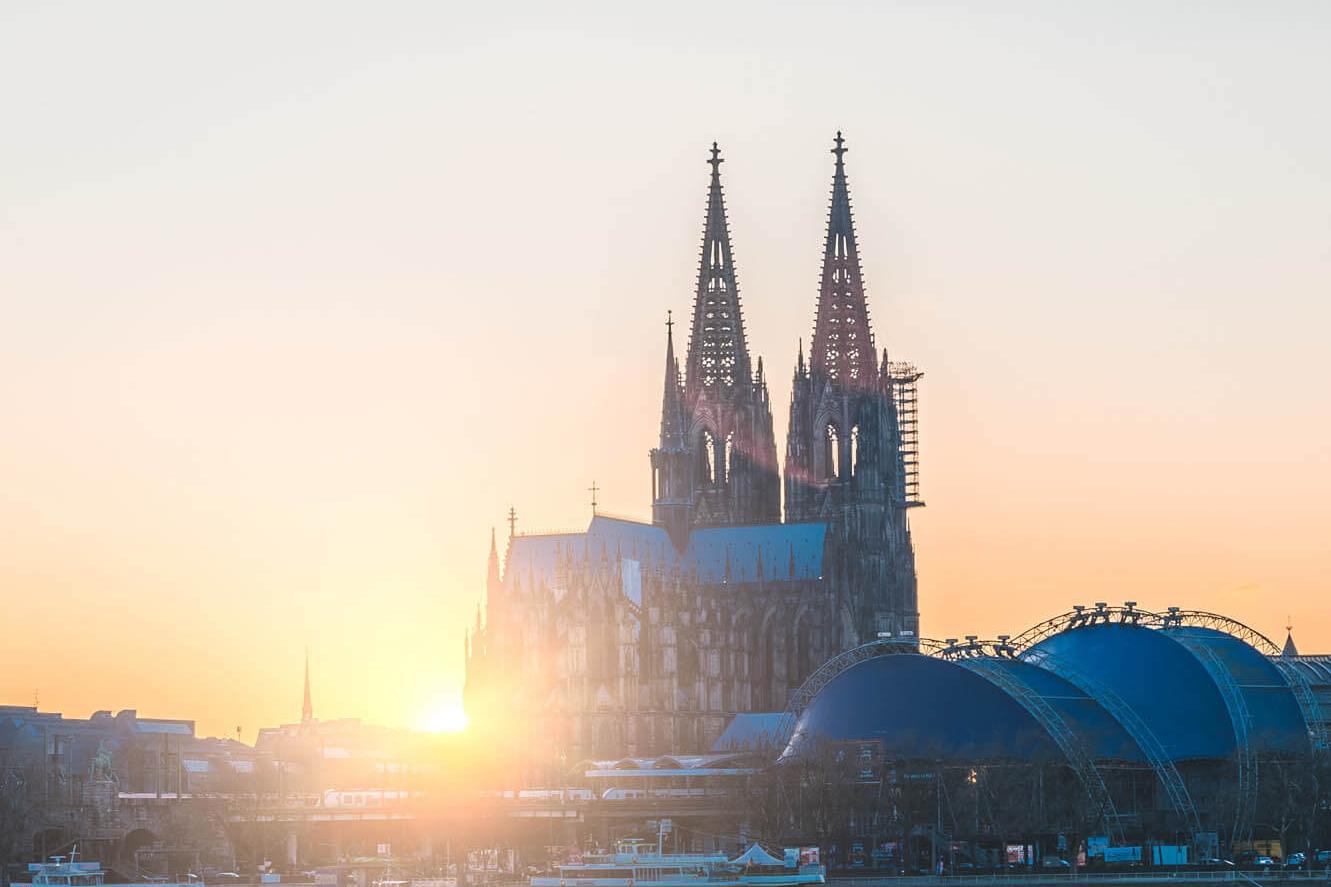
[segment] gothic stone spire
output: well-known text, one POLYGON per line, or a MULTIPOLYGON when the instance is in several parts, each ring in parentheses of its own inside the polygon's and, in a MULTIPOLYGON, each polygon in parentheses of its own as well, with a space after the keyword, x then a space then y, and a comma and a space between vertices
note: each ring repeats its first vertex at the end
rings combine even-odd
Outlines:
POLYGON ((308 647, 305 652, 305 664, 304 689, 301 724, 309 724, 313 719, 313 715, 308 647))
POLYGON ((709 162, 712 168, 691 334, 686 365, 686 384, 691 397, 701 389, 725 391, 750 382, 751 372, 719 172, 722 161, 719 149, 714 141, 709 162))
POLYGON ((673 322, 668 313, 667 326, 667 339, 664 386, 660 434, 660 448, 664 451, 678 451, 685 448, 685 429, 678 366, 673 347, 673 322))
POLYGON ((858 255, 844 164, 844 140, 838 131, 832 151, 836 158, 830 209, 811 356, 811 367, 815 373, 848 385, 870 386, 876 381, 876 357, 858 255))
POLYGON ((492 597, 501 587, 500 559, 498 554, 495 530, 492 526, 491 539, 491 545, 487 565, 487 592, 492 597))

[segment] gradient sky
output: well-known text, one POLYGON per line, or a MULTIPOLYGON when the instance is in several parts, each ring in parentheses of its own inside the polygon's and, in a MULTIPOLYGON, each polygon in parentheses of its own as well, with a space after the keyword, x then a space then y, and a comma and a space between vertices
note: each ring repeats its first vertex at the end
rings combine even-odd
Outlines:
POLYGON ((412 725, 459 698, 463 636, 482 591, 489 530, 514 503, 523 529, 584 526, 593 478, 607 511, 649 514, 648 458, 658 421, 665 310, 688 315, 707 183, 706 146, 718 139, 750 344, 766 360, 782 443, 797 342, 812 326, 834 130, 842 128, 877 341, 922 367, 923 510, 912 512, 926 635, 1015 632, 1074 603, 1101 600, 1219 609, 1281 638, 1287 614, 1304 649, 1331 650, 1331 414, 1326 353, 1331 320, 1331 7, 1324 3, 1104 3, 616 4, 42 3, 0 5, 0 584, 5 628, 0 700, 83 716, 100 707, 197 718, 204 733, 254 729, 299 716, 302 648, 312 650, 316 714, 412 725))

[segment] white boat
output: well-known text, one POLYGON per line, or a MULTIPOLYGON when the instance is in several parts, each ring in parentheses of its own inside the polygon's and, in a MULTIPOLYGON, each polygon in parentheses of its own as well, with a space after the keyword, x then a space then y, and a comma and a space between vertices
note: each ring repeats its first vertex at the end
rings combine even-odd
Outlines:
POLYGON ((76 847, 68 858, 54 855, 49 863, 28 863, 29 882, 11 881, 11 887, 144 887, 149 884, 153 887, 198 887, 197 883, 185 884, 164 879, 133 883, 106 882, 104 873, 99 862, 78 861, 76 847))
POLYGON ((825 869, 820 865, 789 864, 765 852, 757 844, 733 860, 722 854, 664 854, 659 846, 638 841, 620 841, 612 853, 586 854, 583 862, 557 866, 557 874, 532 876, 529 887, 792 887, 825 883, 825 869))

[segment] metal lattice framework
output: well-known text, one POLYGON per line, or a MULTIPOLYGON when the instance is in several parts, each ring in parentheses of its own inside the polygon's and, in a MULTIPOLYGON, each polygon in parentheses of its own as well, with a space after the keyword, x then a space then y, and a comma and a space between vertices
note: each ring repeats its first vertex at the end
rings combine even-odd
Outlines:
POLYGON ((1020 653, 1049 637, 1067 630, 1098 624, 1122 624, 1147 627, 1172 628, 1191 626, 1213 629, 1236 637, 1268 656, 1279 655, 1280 649, 1269 638, 1252 628, 1231 618, 1211 612, 1170 607, 1164 614, 1138 608, 1136 602, 1128 601, 1122 606, 1112 606, 1104 602, 1098 602, 1091 607, 1079 605, 1064 613, 1039 623, 1013 639, 1012 644, 1020 653))
POLYGON ((1199 816, 1181 775, 1161 742, 1131 707, 1117 694, 1097 679, 1047 651, 1035 651, 1027 656, 1027 660, 1040 664, 1072 683, 1099 703, 1124 727, 1146 757, 1165 791, 1174 810, 1186 819, 1194 834, 1201 831, 1199 816))
MULTIPOLYGON (((1072 610, 1039 623, 1010 642, 1019 654, 1049 637, 1067 630, 1097 624, 1126 624, 1169 629, 1196 627, 1219 631, 1242 641, 1268 657, 1285 679, 1299 706, 1314 749, 1323 749, 1331 745, 1316 696, 1306 677, 1296 669, 1282 665, 1281 648, 1265 635, 1242 622, 1214 612, 1169 607, 1163 614, 1140 609, 1131 600, 1120 607, 1098 601, 1093 607, 1075 606, 1072 610)), ((1227 692, 1221 682, 1232 682, 1232 676, 1222 667, 1227 676, 1216 681, 1222 695, 1227 692)), ((1246 743, 1246 731, 1240 736, 1241 724, 1235 723, 1236 739, 1246 743)), ((1227 696, 1226 701, 1233 720, 1236 712, 1227 696)), ((1211 673, 1213 664, 1201 661, 1211 673)), ((1196 654, 1194 645, 1188 648, 1196 654)))
POLYGON ((1131 600, 1120 607, 1100 602, 1091 607, 1080 606, 1040 623, 1015 638, 1000 635, 997 640, 980 640, 977 636, 941 641, 910 637, 881 638, 839 654, 822 666, 792 695, 780 725, 783 737, 791 737, 798 720, 814 697, 837 676, 860 662, 881 656, 907 654, 928 655, 952 661, 984 677, 1003 690, 1037 720, 1057 744, 1111 829, 1118 830, 1118 820, 1110 796, 1089 752, 1056 709, 1031 686, 998 661, 1018 658, 1063 677, 1104 707, 1128 732, 1145 756, 1176 813, 1184 819, 1194 833, 1201 832, 1200 818, 1179 770, 1161 741, 1127 702, 1095 676, 1047 650, 1035 649, 1041 641, 1066 631, 1099 624, 1117 624, 1165 630, 1204 667, 1224 701, 1235 733, 1239 795, 1232 840, 1241 841, 1251 834, 1258 784, 1258 764, 1251 740, 1253 721, 1242 687, 1235 681, 1232 671, 1206 639, 1177 629, 1196 627, 1217 631, 1235 638, 1271 658, 1297 700, 1315 748, 1327 747, 1328 738, 1311 685, 1298 669, 1282 666, 1279 647, 1263 634, 1235 619, 1211 612, 1170 607, 1163 614, 1141 609, 1131 600))
POLYGON ((920 491, 920 455, 918 413, 918 381, 924 374, 912 364, 903 362, 890 362, 889 374, 897 417, 899 447, 902 463, 898 494, 907 508, 924 506, 920 491))
POLYGON ((1255 812, 1258 780, 1256 756, 1251 743, 1252 721, 1245 697, 1230 670, 1209 645, 1185 632, 1176 632, 1173 637, 1191 652, 1206 669, 1224 699, 1236 740, 1237 786, 1237 799, 1231 845, 1250 839, 1255 812))
POLYGON ((778 726, 778 736, 787 741, 793 734, 798 720, 814 697, 837 676, 860 662, 886 655, 930 653, 942 649, 945 645, 937 641, 909 636, 877 639, 843 652, 824 663, 792 694, 778 726))
POLYGON ((779 725, 779 735, 787 739, 792 736, 798 720, 814 697, 837 676, 863 661, 889 655, 928 655, 954 662, 990 681, 1008 694, 1042 726, 1058 746, 1091 799, 1099 817, 1114 836, 1122 838, 1119 820, 1107 788, 1089 751, 1054 707, 1029 684, 994 660, 1015 658, 1016 652, 1005 635, 991 642, 969 635, 964 641, 906 637, 882 638, 841 653, 820 667, 792 696, 779 725))
POLYGON ((1328 736, 1327 723, 1321 712, 1321 708, 1311 684, 1305 674, 1290 661, 1276 655, 1271 660, 1282 675, 1298 701, 1310 734, 1311 741, 1315 750, 1322 751, 1331 746, 1331 737, 1328 736))
POLYGON ((1037 691, 1018 675, 1004 665, 998 657, 979 656, 957 659, 958 664, 981 675, 1004 690, 1014 699, 1041 725, 1057 744, 1089 796, 1096 811, 1097 819, 1103 822, 1114 840, 1121 843, 1123 838, 1118 816, 1110 795, 1090 752, 1054 707, 1037 691))
POLYGON ((1099 601, 1091 608, 1080 606, 1036 625, 1013 641, 1012 646, 1022 654, 1050 636, 1069 630, 1097 624, 1122 624, 1171 630, 1170 636, 1188 650, 1206 670, 1224 701, 1235 737, 1238 793, 1233 841, 1243 841, 1251 834, 1258 790, 1258 760, 1251 741, 1252 718, 1243 692, 1230 669, 1204 639, 1179 630, 1194 627, 1217 631, 1238 639, 1269 658, 1280 673, 1297 701, 1314 748, 1325 748, 1327 744, 1326 726, 1320 718, 1316 697, 1306 678, 1296 668, 1282 667, 1281 650, 1270 638, 1242 622, 1214 612, 1169 607, 1164 613, 1141 610, 1131 601, 1118 608, 1099 601))

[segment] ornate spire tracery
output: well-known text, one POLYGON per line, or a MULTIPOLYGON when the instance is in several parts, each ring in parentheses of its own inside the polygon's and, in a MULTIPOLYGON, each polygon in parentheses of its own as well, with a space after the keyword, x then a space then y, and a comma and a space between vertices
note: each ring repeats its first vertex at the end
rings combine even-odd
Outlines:
POLYGON ((844 140, 839 130, 832 151, 836 159, 819 297, 810 360, 814 372, 842 382, 870 385, 876 380, 876 357, 858 256, 844 163, 844 140))
POLYGON ((686 387, 691 396, 699 390, 725 390, 750 381, 751 373, 719 172, 722 160, 718 146, 714 141, 708 162, 712 168, 691 334, 686 365, 686 387))

